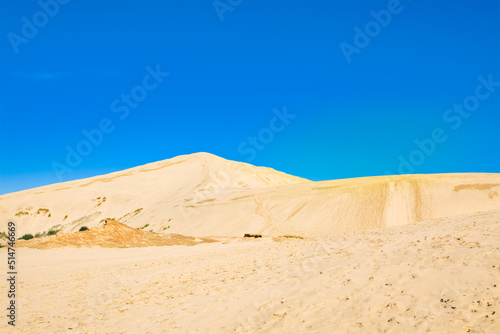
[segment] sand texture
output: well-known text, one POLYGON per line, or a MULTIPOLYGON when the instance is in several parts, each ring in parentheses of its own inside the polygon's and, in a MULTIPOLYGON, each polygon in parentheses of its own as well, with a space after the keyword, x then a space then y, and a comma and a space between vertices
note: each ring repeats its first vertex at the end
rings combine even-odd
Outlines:
MULTIPOLYGON (((500 210, 479 213, 403 226, 315 239, 229 239, 225 242, 207 243, 191 247, 184 246, 114 249, 110 248, 18 249, 20 279, 19 322, 16 332, 29 333, 427 333, 500 333, 500 210)), ((4 292, 6 282, 2 279, 0 287, 4 292)), ((0 331, 8 329, 2 321, 0 331)))

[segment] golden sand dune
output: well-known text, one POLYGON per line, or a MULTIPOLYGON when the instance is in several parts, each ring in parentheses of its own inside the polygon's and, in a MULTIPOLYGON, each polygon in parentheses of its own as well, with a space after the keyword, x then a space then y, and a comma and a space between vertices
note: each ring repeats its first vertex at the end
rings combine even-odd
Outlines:
MULTIPOLYGON (((57 235, 18 242, 16 248, 19 296, 17 300, 20 315, 16 330, 22 333, 438 333, 499 333, 500 291, 500 174, 455 174, 387 176, 313 182, 268 169, 225 160, 208 154, 193 154, 106 175, 53 185, 0 196, 0 222, 16 221, 18 235, 62 229, 57 235), (272 236, 298 236, 306 238, 241 238, 245 233, 272 236), (76 232, 83 225, 90 227, 88 231, 76 232), (209 234, 223 237, 200 238, 209 234), (105 218, 108 225, 99 224, 105 218)), ((0 280, 0 290, 7 291, 7 280, 0 280)), ((0 333, 9 328, 4 321, 0 326, 0 333)), ((0 254, 8 254, 4 247, 0 254)))
POLYGON ((0 222, 4 224, 10 220, 17 222, 19 235, 60 229, 64 232, 75 232, 83 225, 92 227, 107 216, 132 227, 140 227, 150 223, 148 230, 198 236, 242 236, 246 233, 272 236, 295 235, 314 237, 415 223, 419 221, 500 208, 500 174, 449 174, 386 176, 315 182, 292 176, 270 169, 227 160, 205 153, 178 157, 102 176, 42 187, 0 196, 0 222))
POLYGON ((173 234, 163 235, 138 230, 112 220, 107 220, 105 225, 95 227, 89 230, 70 233, 66 233, 62 232, 55 235, 43 237, 39 239, 23 240, 16 241, 16 247, 25 247, 43 249, 67 247, 93 247, 116 248, 144 247, 153 246, 192 245, 209 242, 216 242, 216 240, 208 238, 198 238, 173 234))
MULTIPOLYGON (((241 238, 228 243, 208 243, 193 247, 182 246, 120 249, 88 248, 71 248, 45 250, 17 248, 20 274, 18 306, 20 316, 14 333, 329 333, 500 333, 500 211, 490 211, 408 225, 316 239, 289 239, 276 243, 269 238, 245 240, 241 238)), ((0 325, 0 332, 8 332, 8 325, 4 320, 0 325)), ((0 291, 7 291, 7 282, 4 278, 0 283, 0 291)))

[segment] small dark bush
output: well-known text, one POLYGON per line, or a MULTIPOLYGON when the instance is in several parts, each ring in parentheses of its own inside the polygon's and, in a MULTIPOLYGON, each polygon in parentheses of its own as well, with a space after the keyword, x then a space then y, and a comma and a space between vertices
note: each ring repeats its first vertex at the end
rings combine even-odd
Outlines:
POLYGON ((80 233, 81 231, 85 231, 89 229, 85 226, 83 226, 79 229, 80 233))
POLYGON ((262 238, 262 235, 261 235, 245 234, 244 237, 247 238, 253 237, 254 238, 262 238))
POLYGON ((35 237, 31 234, 26 234, 24 235, 18 239, 25 240, 29 240, 34 238, 35 237))
POLYGON ((47 235, 51 236, 49 235, 54 235, 58 233, 60 231, 58 230, 49 230, 47 234, 47 235))

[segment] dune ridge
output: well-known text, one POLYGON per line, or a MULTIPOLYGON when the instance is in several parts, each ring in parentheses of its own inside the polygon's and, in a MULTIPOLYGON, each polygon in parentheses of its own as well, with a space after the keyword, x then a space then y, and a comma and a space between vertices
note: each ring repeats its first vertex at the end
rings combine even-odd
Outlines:
POLYGON ((75 232, 82 226, 95 227, 103 218, 110 218, 135 228, 148 224, 153 231, 198 236, 242 236, 246 233, 272 236, 291 235, 314 237, 339 234, 414 223, 419 221, 500 208, 500 174, 445 174, 382 176, 315 182, 266 168, 228 160, 206 153, 197 153, 157 162, 105 175, 41 187, 0 196, 0 217, 3 224, 10 220, 18 223, 18 233, 41 233, 52 228, 68 232, 75 232))

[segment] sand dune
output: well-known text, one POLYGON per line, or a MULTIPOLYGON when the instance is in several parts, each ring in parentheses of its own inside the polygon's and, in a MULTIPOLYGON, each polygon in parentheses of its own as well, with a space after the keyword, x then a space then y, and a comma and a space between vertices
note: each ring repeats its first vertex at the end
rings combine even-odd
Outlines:
POLYGON ((185 236, 174 234, 158 234, 151 232, 145 232, 111 220, 105 220, 106 224, 100 223, 100 225, 89 230, 70 233, 61 232, 55 235, 27 240, 19 240, 16 244, 17 247, 23 247, 43 249, 70 247, 93 247, 116 248, 145 247, 158 246, 187 245, 195 245, 208 242, 215 242, 218 240, 207 238, 200 238, 185 236))
MULTIPOLYGON (((387 176, 313 182, 269 169, 225 160, 209 154, 201 153, 158 162, 107 175, 42 187, 0 196, 0 222, 16 221, 18 235, 61 229, 58 234, 17 243, 16 254, 18 261, 17 333, 413 333, 499 333, 500 325, 497 319, 500 306, 500 174, 455 174, 387 176), (245 233, 264 234, 263 238, 241 238, 245 233), (77 233, 83 224, 92 229, 77 233)), ((7 280, 0 280, 0 290, 6 290, 7 280)), ((0 331, 11 330, 5 322, 1 322, 0 331)))
POLYGON ((500 174, 451 174, 429 175, 387 176, 316 182, 292 176, 270 169, 226 160, 207 153, 199 153, 158 162, 106 175, 42 187, 0 196, 0 221, 4 224, 11 219, 18 222, 18 234, 43 232, 51 229, 60 229, 64 232, 74 232, 84 225, 92 227, 104 218, 111 218, 135 228, 148 224, 153 231, 198 236, 241 236, 246 233, 262 234, 270 236, 291 235, 314 237, 415 223, 419 221, 500 208, 500 174))
MULTIPOLYGON (((348 333, 500 333, 500 211, 490 211, 408 225, 316 239, 287 239, 277 243, 270 238, 254 239, 233 239, 228 243, 207 243, 192 247, 180 246, 118 249, 90 248, 70 248, 45 250, 18 248, 20 279, 18 305, 20 311, 16 332, 29 333, 348 333)), ((6 280, 0 280, 0 290, 6 291, 6 280)), ((0 322, 0 333, 8 329, 5 322, 0 322)))

